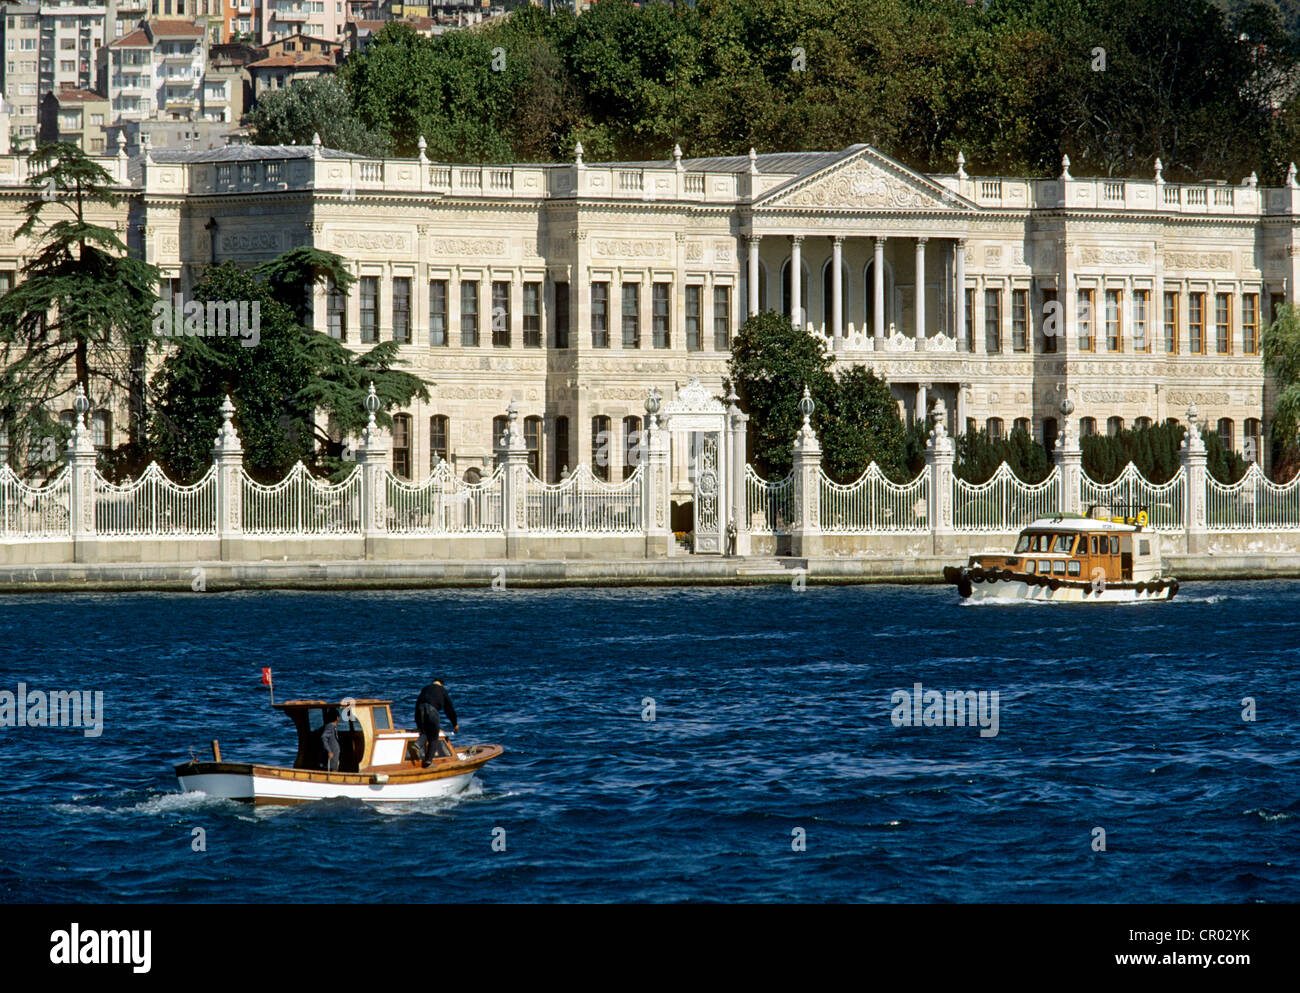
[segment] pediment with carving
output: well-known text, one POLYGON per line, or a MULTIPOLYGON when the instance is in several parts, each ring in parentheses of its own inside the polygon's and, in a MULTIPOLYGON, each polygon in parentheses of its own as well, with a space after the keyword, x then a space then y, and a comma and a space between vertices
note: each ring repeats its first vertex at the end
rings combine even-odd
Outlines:
POLYGON ((976 209, 972 203, 923 176, 887 159, 870 149, 865 148, 853 155, 820 171, 777 188, 758 200, 754 207, 799 207, 841 210, 907 210, 968 212, 976 209))

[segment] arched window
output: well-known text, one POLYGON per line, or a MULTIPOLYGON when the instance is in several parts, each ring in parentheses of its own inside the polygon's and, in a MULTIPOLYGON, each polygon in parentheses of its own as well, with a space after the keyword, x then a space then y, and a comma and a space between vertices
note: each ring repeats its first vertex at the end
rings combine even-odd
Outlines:
POLYGON ((641 428, 641 419, 636 416, 628 416, 623 419, 624 443, 624 454, 623 479, 629 478, 641 461, 644 441, 641 428))
POLYGON ((464 482, 471 484, 476 484, 482 481, 482 474, 478 467, 469 467, 463 475, 464 482))
POLYGON ((1152 419, 1148 417, 1140 417, 1135 420, 1134 425, 1135 429, 1149 429, 1152 425, 1152 419))
POLYGON ((1097 423, 1095 418, 1089 417, 1085 417, 1080 420, 1079 425, 1080 438, 1094 436, 1097 432, 1097 423))
POLYGON ((1024 432, 1026 435, 1030 435, 1032 428, 1030 419, 1026 418, 1016 418, 1013 425, 1013 430, 1024 432))
POLYGON ((435 415, 430 418, 430 470, 434 470, 441 461, 448 461, 448 447, 449 421, 447 415, 435 415))
POLYGON ((409 479, 411 471, 411 417, 407 414, 398 414, 393 417, 392 447, 393 473, 403 479, 409 479))
POLYGON ((1249 418, 1244 421, 1243 446, 1243 455, 1247 461, 1256 462, 1261 459, 1262 435, 1262 425, 1260 420, 1255 418, 1249 418))
POLYGON ((1044 447, 1050 452, 1054 450, 1059 434, 1059 426, 1056 417, 1048 417, 1043 420, 1042 427, 1042 438, 1044 447))
POLYGON ((565 416, 557 416, 555 420, 555 433, 552 460, 552 482, 558 482, 568 473, 571 461, 569 429, 569 418, 565 416))
POLYGON ((1229 418, 1220 418, 1217 424, 1217 432, 1222 443, 1226 451, 1231 452, 1235 450, 1234 421, 1229 418))
MULTIPOLYGON (((827 335, 831 333, 833 316, 833 283, 831 263, 834 259, 828 259, 822 268, 823 300, 823 320, 827 335)), ((841 332, 846 333, 853 311, 851 307, 851 286, 848 265, 841 259, 841 332)))
POLYGON ((528 465, 533 474, 539 478, 541 474, 542 443, 543 433, 542 428, 543 422, 541 417, 535 415, 524 418, 524 433, 525 441, 528 452, 528 465))
POLYGON ((100 410, 94 412, 91 416, 92 443, 97 450, 106 451, 111 448, 111 415, 109 411, 100 410))
POLYGON ((1004 426, 1002 418, 992 417, 987 420, 986 425, 987 432, 991 440, 999 440, 1003 438, 1003 432, 1004 426))
MULTIPOLYGON (((810 296, 811 283, 809 269, 806 261, 801 259, 801 305, 804 312, 801 318, 801 325, 806 325, 808 321, 808 303, 810 296)), ((788 258, 782 266, 783 291, 782 300, 782 313, 793 318, 792 309, 792 290, 790 276, 790 261, 788 258)))
POLYGON ((968 435, 973 435, 978 433, 979 427, 976 419, 968 417, 965 422, 964 429, 964 433, 968 435))
POLYGON ((1116 416, 1110 416, 1107 421, 1107 434, 1112 437, 1118 435, 1124 428, 1124 421, 1122 417, 1116 416))
POLYGON ((610 476, 611 419, 606 416, 594 416, 591 421, 591 467, 593 472, 598 478, 608 481, 610 476))
POLYGON ((493 418, 492 425, 492 451, 499 452, 505 449, 507 441, 506 436, 508 431, 509 421, 507 415, 499 415, 493 418))
POLYGON ((878 332, 875 326, 875 297, 874 268, 875 264, 874 259, 866 265, 864 276, 864 326, 871 335, 886 334, 891 318, 892 309, 890 304, 892 291, 892 275, 888 265, 884 265, 884 328, 878 332))

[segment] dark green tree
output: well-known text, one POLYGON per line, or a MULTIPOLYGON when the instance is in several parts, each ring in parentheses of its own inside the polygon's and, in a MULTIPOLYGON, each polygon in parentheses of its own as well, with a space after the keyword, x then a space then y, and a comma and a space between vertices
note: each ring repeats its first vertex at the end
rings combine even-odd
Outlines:
POLYGON ((127 247, 104 220, 104 211, 119 206, 110 175, 72 143, 41 144, 29 157, 32 195, 23 207, 25 219, 14 234, 39 246, 24 264, 18 285, 0 299, 0 419, 16 451, 44 437, 57 437, 61 448, 67 433, 53 416, 60 407, 68 407, 79 384, 91 398, 129 400, 128 449, 138 449, 143 398, 143 370, 150 339, 151 307, 157 299, 158 273, 154 267, 128 255, 127 247))
POLYGON ((364 397, 372 380, 383 405, 377 419, 384 427, 391 427, 390 410, 417 397, 428 400, 427 389, 417 376, 394 368, 399 363, 397 342, 381 342, 365 353, 355 353, 331 337, 306 327, 308 287, 330 277, 345 291, 351 281, 340 258, 307 247, 293 251, 251 272, 225 262, 209 269, 193 290, 196 302, 243 302, 259 304, 259 324, 255 345, 240 337, 179 337, 152 382, 155 404, 151 435, 160 462, 175 478, 193 479, 207 470, 213 440, 221 423, 219 408, 224 396, 230 395, 238 411, 235 421, 245 452, 245 465, 254 477, 267 481, 279 480, 299 460, 320 471, 336 474, 343 470, 344 437, 358 432, 365 422, 364 397))
POLYGON ((908 476, 906 435, 895 401, 887 383, 872 371, 860 366, 851 366, 841 370, 833 390, 824 398, 828 408, 821 419, 822 431, 823 465, 828 475, 837 482, 846 483, 855 480, 874 462, 893 480, 901 481, 908 476))

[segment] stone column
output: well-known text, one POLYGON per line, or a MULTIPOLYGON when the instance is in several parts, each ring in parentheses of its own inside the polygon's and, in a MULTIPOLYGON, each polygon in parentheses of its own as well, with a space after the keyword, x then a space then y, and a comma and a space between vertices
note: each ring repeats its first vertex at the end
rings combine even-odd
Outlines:
POLYGON ((643 476, 643 497, 645 544, 645 557, 650 558, 662 558, 668 556, 673 544, 669 517, 671 494, 670 463, 670 433, 659 425, 657 415, 662 401, 657 387, 652 388, 645 402, 646 418, 646 452, 643 476))
POLYGON ((364 404, 369 414, 367 427, 363 430, 356 460, 361 468, 361 522, 367 559, 379 553, 372 545, 386 535, 387 505, 386 475, 389 455, 386 440, 374 417, 381 405, 372 381, 364 404))
POLYGON ((955 335, 959 341, 958 351, 974 350, 972 341, 969 348, 966 343, 966 316, 965 257, 966 243, 965 239, 958 239, 955 243, 955 258, 954 262, 955 276, 955 335))
POLYGON ((221 557, 224 560, 235 556, 228 554, 227 542, 242 536, 242 445, 232 422, 235 407, 227 394, 220 408, 223 420, 211 451, 216 468, 216 529, 221 547, 221 557))
POLYGON ((873 313, 875 350, 884 351, 885 329, 884 257, 885 238, 877 236, 874 241, 873 270, 873 313))
MULTIPOLYGON (((506 441, 502 456, 504 464, 503 480, 503 518, 506 543, 506 554, 508 558, 525 557, 527 532, 526 497, 528 470, 528 453, 517 402, 512 399, 507 408, 507 426, 506 441)), ((611 481, 615 478, 611 471, 611 481)))
POLYGON ((748 304, 748 316, 753 316, 759 313, 759 282, 760 276, 759 255, 761 236, 751 234, 748 239, 748 282, 747 286, 748 304))
POLYGON ((917 422, 922 424, 926 423, 927 413, 927 392, 929 383, 917 383, 916 387, 915 410, 914 415, 917 422))
POLYGON ((810 418, 815 406, 806 385, 799 407, 803 417, 803 424, 793 445, 794 499, 792 537, 792 554, 801 557, 818 557, 824 549, 820 526, 820 500, 821 450, 817 437, 810 423, 810 418))
POLYGON ((1194 404, 1187 411, 1187 434, 1181 446, 1180 460, 1185 471, 1185 490, 1186 500, 1184 521, 1188 554, 1204 553, 1206 545, 1206 493, 1207 455, 1201 435, 1198 412, 1194 404))
POLYGON ((917 238, 915 249, 915 298, 914 302, 915 322, 915 347, 917 351, 924 351, 926 331, 925 326, 925 258, 926 238, 917 238))
POLYGON ((833 236, 832 241, 832 312, 831 317, 832 349, 838 349, 843 347, 843 301, 842 266, 843 236, 833 236))
POLYGON ((1069 400, 1062 403, 1062 429, 1052 456, 1060 471, 1060 495, 1058 509, 1060 513, 1081 513, 1080 500, 1082 485, 1081 449, 1071 416, 1073 412, 1073 404, 1069 400))
POLYGON ((926 451, 926 461, 929 474, 929 492, 927 504, 927 515, 932 536, 932 550, 934 554, 945 554, 950 551, 954 529, 952 505, 954 446, 946 427, 946 408, 940 398, 934 406, 935 423, 926 451))
POLYGON ((750 526, 747 499, 746 467, 747 463, 747 423, 749 418, 738 406, 738 397, 733 386, 728 398, 729 405, 727 409, 729 465, 729 488, 731 507, 730 520, 735 529, 735 555, 746 556, 751 553, 750 526))
POLYGON ((802 270, 801 249, 802 236, 791 236, 790 280, 791 290, 791 319, 794 325, 802 329, 806 326, 806 321, 803 313, 801 275, 802 270))
POLYGON ((74 545, 74 561, 84 561, 80 544, 84 540, 93 539, 97 532, 95 514, 96 455, 93 445, 91 431, 85 420, 92 404, 79 383, 73 405, 75 415, 74 428, 66 450, 70 474, 70 487, 69 491, 71 535, 74 545))
POLYGON ((964 435, 966 431, 966 419, 967 415, 966 398, 966 392, 971 384, 964 382, 958 382, 956 396, 956 420, 955 435, 964 435))

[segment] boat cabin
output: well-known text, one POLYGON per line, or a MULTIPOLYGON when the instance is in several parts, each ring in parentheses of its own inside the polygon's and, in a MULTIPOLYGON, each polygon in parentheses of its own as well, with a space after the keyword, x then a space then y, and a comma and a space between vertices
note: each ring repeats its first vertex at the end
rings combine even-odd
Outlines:
POLYGON ((1103 508, 1093 507, 1086 516, 1073 515, 1039 519, 1022 530, 1011 554, 970 556, 970 565, 1028 576, 1045 576, 1064 581, 1144 582, 1160 578, 1161 554, 1158 533, 1146 530, 1147 516, 1144 510, 1134 517, 1113 517, 1103 508))
POLYGON ((324 751, 320 739, 326 713, 337 711, 339 716, 337 735, 340 747, 339 772, 359 772, 381 767, 401 766, 410 760, 418 733, 393 728, 390 699, 350 699, 345 701, 297 700, 276 704, 275 708, 282 711, 293 721, 298 733, 298 749, 293 768, 318 770, 324 767, 324 751))

